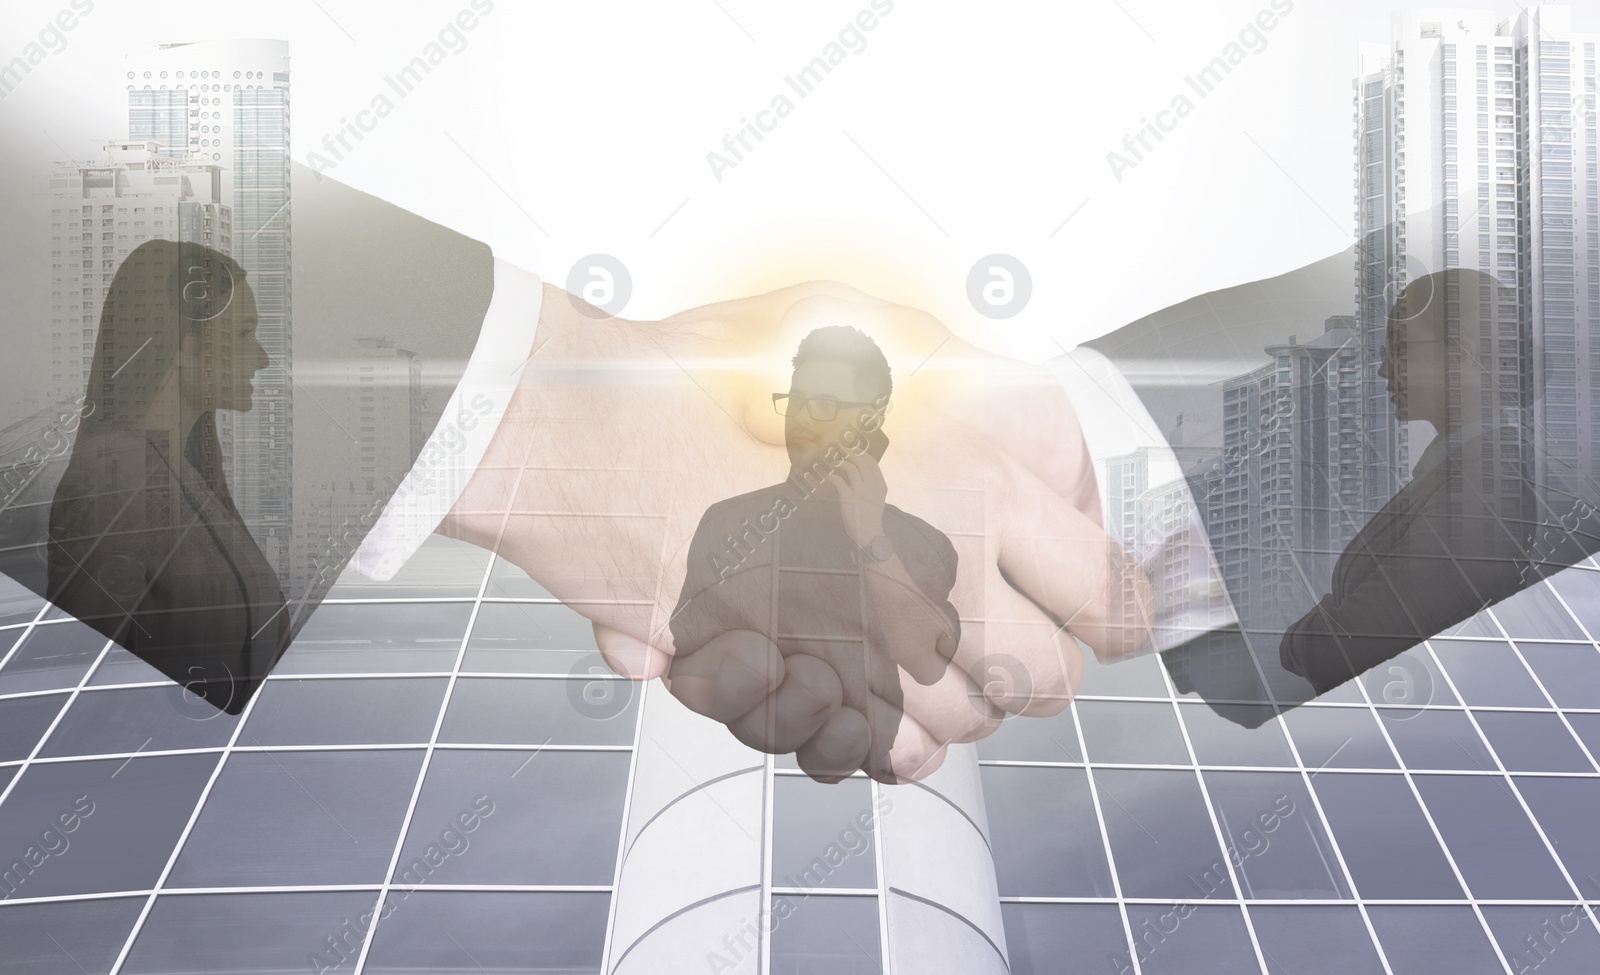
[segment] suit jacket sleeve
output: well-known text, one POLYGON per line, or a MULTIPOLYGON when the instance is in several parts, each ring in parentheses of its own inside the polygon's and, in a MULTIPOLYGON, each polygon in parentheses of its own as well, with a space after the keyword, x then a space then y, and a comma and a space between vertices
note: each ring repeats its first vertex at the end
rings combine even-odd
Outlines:
POLYGON ((1333 589, 1313 609, 1286 629, 1280 649, 1282 666, 1309 679, 1319 695, 1397 655, 1530 584, 1535 578, 1526 578, 1527 525, 1511 507, 1476 493, 1458 476, 1447 483, 1416 481, 1396 495, 1371 522, 1372 532, 1357 536, 1335 567, 1333 589))
POLYGON ((476 342, 494 289, 492 256, 489 246, 294 164, 291 201, 292 311, 294 403, 290 450, 294 471, 292 561, 285 587, 297 629, 331 587, 418 458, 460 379, 476 342))

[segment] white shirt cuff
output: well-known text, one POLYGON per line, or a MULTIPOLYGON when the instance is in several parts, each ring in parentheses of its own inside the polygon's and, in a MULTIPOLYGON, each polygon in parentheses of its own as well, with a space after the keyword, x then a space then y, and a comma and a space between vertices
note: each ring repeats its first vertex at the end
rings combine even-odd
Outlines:
POLYGON ((1167 650, 1211 631, 1239 622, 1210 545, 1209 537, 1178 460, 1167 439, 1123 375, 1102 353, 1082 346, 1047 363, 1067 391, 1077 413, 1098 475, 1107 529, 1142 566, 1155 592, 1155 616, 1152 632, 1139 653, 1167 650), (1117 476, 1122 483, 1111 484, 1110 477, 1117 476))
POLYGON ((492 297, 469 361, 436 426, 411 468, 348 565, 371 580, 390 580, 450 512, 480 464, 517 387, 537 330, 542 300, 542 283, 537 276, 495 257, 492 297))

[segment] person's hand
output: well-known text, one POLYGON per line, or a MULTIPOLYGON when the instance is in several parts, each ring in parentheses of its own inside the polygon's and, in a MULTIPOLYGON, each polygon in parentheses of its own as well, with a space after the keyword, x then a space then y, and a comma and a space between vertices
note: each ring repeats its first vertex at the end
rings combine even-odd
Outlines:
POLYGON ((601 652, 616 672, 639 679, 663 676, 673 653, 692 649, 697 674, 674 677, 671 691, 690 707, 720 721, 770 728, 744 739, 772 753, 810 746, 808 770, 836 773, 863 750, 863 729, 837 714, 841 698, 824 667, 786 664, 767 635, 729 635, 690 649, 674 647, 669 622, 684 581, 686 552, 701 515, 714 503, 782 480, 788 469, 781 418, 770 407, 770 393, 787 385, 788 361, 801 336, 820 324, 846 321, 864 329, 883 348, 895 372, 894 446, 881 461, 890 501, 948 535, 960 553, 959 574, 950 598, 962 619, 962 639, 942 678, 930 684, 906 680, 903 713, 890 758, 895 778, 913 780, 936 769, 949 742, 975 740, 994 730, 1003 714, 1048 715, 1064 709, 1082 679, 1080 640, 1106 659, 1134 653, 1148 634, 1151 598, 1147 579, 1101 527, 1094 474, 1072 405, 1046 370, 981 352, 920 311, 875 301, 843 285, 815 283, 687 311, 656 324, 587 316, 563 292, 547 286, 539 331, 519 388, 481 466, 440 531, 496 551, 594 623, 601 652))
POLYGON ((833 470, 832 475, 845 530, 858 548, 865 547, 884 533, 883 522, 887 483, 878 461, 865 452, 847 455, 841 465, 833 470))

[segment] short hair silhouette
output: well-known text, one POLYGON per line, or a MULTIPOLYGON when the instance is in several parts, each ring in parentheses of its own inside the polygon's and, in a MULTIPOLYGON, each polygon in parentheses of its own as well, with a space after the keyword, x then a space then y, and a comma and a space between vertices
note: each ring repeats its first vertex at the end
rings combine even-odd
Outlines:
POLYGON ((887 395, 893 392, 891 371, 886 358, 875 342, 863 332, 851 326, 836 325, 816 328, 802 340, 792 360, 792 367, 797 370, 804 362, 821 361, 849 364, 854 368, 857 381, 867 379, 882 387, 887 395))

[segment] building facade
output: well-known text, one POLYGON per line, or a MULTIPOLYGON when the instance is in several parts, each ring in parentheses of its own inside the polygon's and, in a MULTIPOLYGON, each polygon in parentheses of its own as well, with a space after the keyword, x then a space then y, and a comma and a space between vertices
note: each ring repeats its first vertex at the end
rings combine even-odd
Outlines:
POLYGON ((228 254, 232 239, 231 209, 223 192, 220 167, 204 161, 173 158, 161 152, 161 144, 151 141, 107 142, 100 162, 60 161, 49 178, 51 240, 50 385, 66 398, 84 390, 106 294, 117 268, 132 250, 148 239, 166 239, 201 244, 228 254))
POLYGON ((1467 268, 1491 277, 1475 293, 1447 296, 1455 305, 1475 305, 1477 367, 1496 396, 1465 406, 1464 422, 1482 424, 1497 451, 1518 452, 1552 508, 1592 493, 1585 485, 1599 473, 1600 350, 1592 336, 1600 311, 1600 196, 1597 192, 1596 50, 1600 35, 1573 31, 1571 7, 1541 5, 1504 20, 1483 9, 1429 9, 1395 13, 1390 45, 1364 50, 1356 100, 1358 216, 1362 245, 1358 274, 1368 459, 1404 465, 1404 455, 1390 448, 1378 416, 1384 388, 1373 371, 1387 309, 1407 282, 1432 272, 1467 268))
POLYGON ((1219 553, 1219 564, 1241 617, 1276 624, 1290 622, 1304 612, 1307 594, 1326 585, 1335 559, 1367 520, 1362 402, 1364 389, 1360 335, 1352 316, 1329 317, 1323 334, 1301 343, 1292 335, 1287 343, 1266 348, 1270 363, 1223 383, 1223 456, 1214 475, 1203 482, 1208 532, 1219 553))
MULTIPOLYGON (((1078 696, 1056 717, 1009 719, 921 784, 812 783, 787 758, 757 754, 665 694, 608 672, 586 619, 497 556, 437 535, 390 582, 345 573, 243 715, 216 714, 146 665, 22 589, 0 585, 0 968, 36 975, 267 972, 770 973, 780 975, 1111 972, 1141 975, 1412 975, 1600 971, 1600 848, 1593 825, 1600 794, 1600 569, 1591 559, 1533 586, 1318 699, 1246 731, 1177 689, 1155 654, 1107 665, 1088 656, 1078 696)), ((1235 592, 1270 596, 1273 552, 1340 551, 1356 521, 1392 495, 1408 465, 1408 443, 1376 376, 1385 317, 1399 286, 1445 267, 1490 270, 1500 284, 1443 298, 1490 308, 1476 318, 1497 395, 1479 421, 1502 426, 1502 408, 1535 417, 1552 479, 1584 464, 1594 304, 1593 44, 1563 32, 1560 10, 1538 8, 1509 27, 1469 10, 1399 16, 1395 41, 1357 90, 1364 234, 1357 316, 1330 319, 1322 336, 1267 347, 1268 364, 1226 382, 1223 474, 1196 492, 1235 592), (1589 115, 1565 128, 1555 119, 1582 94, 1589 115), (1571 146, 1571 185, 1564 194, 1561 146, 1571 146)), ((150 139, 113 167, 64 167, 60 221, 63 339, 138 211, 150 233, 256 234, 273 221, 231 219, 220 156, 240 136, 212 130, 243 99, 218 64, 167 62, 170 78, 132 79, 150 139), (153 196, 71 196, 129 185, 149 176, 153 196)), ((1188 530, 1179 476, 1134 453, 1107 462, 1108 526, 1133 547, 1188 530)), ((374 338, 352 362, 358 409, 416 410, 417 357, 374 338)), ((1182 592, 1183 566, 1175 554, 1168 590, 1182 592)))
POLYGON ((256 334, 271 361, 254 379, 254 410, 219 412, 218 430, 235 502, 271 565, 287 580, 292 570, 293 466, 289 445, 293 437, 292 326, 291 318, 290 91, 288 42, 272 40, 229 40, 160 45, 156 50, 125 61, 129 138, 159 143, 158 152, 174 158, 209 162, 219 168, 222 199, 228 203, 236 230, 228 254, 246 269, 260 316, 256 334))

